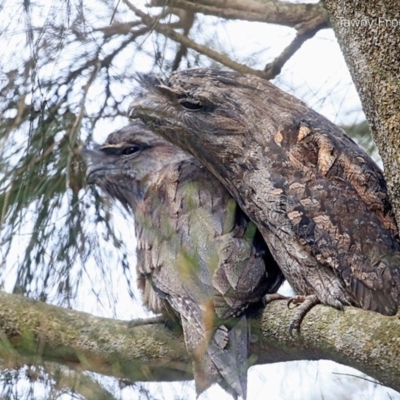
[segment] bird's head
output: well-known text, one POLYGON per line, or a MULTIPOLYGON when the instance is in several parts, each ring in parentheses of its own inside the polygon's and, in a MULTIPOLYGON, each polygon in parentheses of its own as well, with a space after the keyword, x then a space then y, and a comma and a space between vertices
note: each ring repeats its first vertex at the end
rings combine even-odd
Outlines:
POLYGON ((217 154, 221 163, 227 165, 241 157, 245 157, 244 153, 256 136, 260 137, 260 146, 265 146, 268 135, 272 136, 279 127, 271 125, 271 121, 278 120, 288 113, 289 103, 293 106, 293 98, 264 79, 235 72, 210 69, 193 69, 173 73, 168 79, 162 80, 152 75, 140 75, 138 80, 143 90, 130 105, 129 116, 142 119, 147 125, 167 139, 192 153, 210 168, 208 156, 217 154))
POLYGON ((121 201, 125 207, 130 206, 134 208, 137 203, 143 196, 149 185, 157 179, 157 173, 170 163, 189 157, 186 153, 153 133, 141 122, 137 120, 122 128, 110 134, 104 144, 95 146, 91 149, 85 149, 84 154, 87 165, 87 180, 89 184, 96 184, 113 197, 121 201))
MULTIPOLYGON (((173 73, 167 80, 161 80, 152 75, 139 75, 138 80, 142 88, 141 92, 130 105, 129 116, 133 118, 140 118, 152 129, 160 133, 164 137, 187 150, 192 151, 191 146, 201 146, 206 153, 208 146, 212 146, 214 151, 225 151, 225 143, 232 135, 245 137, 246 130, 245 115, 252 100, 244 95, 251 81, 247 82, 248 76, 226 71, 206 69, 194 69, 173 73), (196 138, 192 140, 185 140, 189 135, 196 138)), ((235 153, 235 148, 231 146, 230 151, 235 153)))

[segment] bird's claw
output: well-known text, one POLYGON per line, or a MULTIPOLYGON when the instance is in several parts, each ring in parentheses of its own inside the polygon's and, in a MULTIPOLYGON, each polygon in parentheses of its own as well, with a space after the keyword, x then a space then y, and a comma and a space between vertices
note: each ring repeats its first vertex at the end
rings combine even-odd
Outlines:
POLYGON ((287 305, 288 309, 292 309, 298 306, 306 301, 307 297, 308 296, 304 296, 298 295, 296 296, 294 296, 288 299, 287 305), (294 307, 290 307, 290 305, 294 305, 294 307))
POLYGON ((134 320, 128 321, 128 328, 130 328, 152 324, 161 324, 166 323, 166 320, 164 316, 154 316, 156 317, 144 318, 139 318, 134 320))
POLYGON ((295 296, 288 300, 288 309, 291 303, 298 307, 293 317, 289 326, 289 335, 294 338, 293 332, 295 329, 298 333, 300 330, 301 322, 306 315, 314 306, 320 302, 316 295, 310 295, 306 296, 295 296))
POLYGON ((273 294, 268 294, 264 296, 263 301, 264 306, 274 301, 279 300, 286 300, 289 298, 286 296, 282 295, 278 293, 271 293, 273 294))
POLYGON ((293 338, 294 338, 293 331, 295 330, 297 334, 299 334, 301 321, 299 321, 295 320, 295 317, 294 317, 291 322, 289 326, 288 332, 289 330, 289 335, 293 338))

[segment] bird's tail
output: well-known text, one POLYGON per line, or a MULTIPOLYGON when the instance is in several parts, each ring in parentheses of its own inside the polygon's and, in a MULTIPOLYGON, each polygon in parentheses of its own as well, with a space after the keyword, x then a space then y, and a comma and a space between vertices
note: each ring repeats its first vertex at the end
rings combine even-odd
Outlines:
POLYGON ((249 330, 247 318, 243 315, 234 327, 228 329, 224 326, 219 326, 216 330, 212 339, 202 357, 199 360, 194 357, 193 366, 197 396, 205 390, 214 383, 218 383, 235 398, 241 397, 242 399, 246 399, 247 387, 247 367, 249 335, 249 330))

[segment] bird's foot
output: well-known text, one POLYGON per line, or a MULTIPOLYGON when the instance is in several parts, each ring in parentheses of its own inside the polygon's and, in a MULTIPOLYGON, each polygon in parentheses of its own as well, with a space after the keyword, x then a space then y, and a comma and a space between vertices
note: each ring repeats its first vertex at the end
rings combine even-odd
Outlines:
POLYGON ((137 319, 129 321, 128 323, 128 327, 131 328, 138 326, 140 326, 152 324, 165 324, 166 322, 165 318, 161 315, 159 316, 147 318, 142 319, 142 318, 137 319))
POLYGON ((294 305, 298 308, 289 326, 289 333, 293 338, 293 330, 299 331, 301 323, 306 314, 316 305, 320 303, 320 302, 316 295, 312 295, 304 296, 298 295, 290 298, 287 304, 288 308, 291 308, 290 305, 294 305))
POLYGON ((288 298, 287 307, 290 309, 294 308, 305 302, 308 296, 301 295, 298 295, 288 298), (295 307, 291 307, 292 304, 295 307))
POLYGON ((286 296, 282 295, 278 293, 271 293, 273 294, 268 294, 264 296, 263 301, 264 306, 274 301, 279 300, 286 300, 290 299, 286 296))

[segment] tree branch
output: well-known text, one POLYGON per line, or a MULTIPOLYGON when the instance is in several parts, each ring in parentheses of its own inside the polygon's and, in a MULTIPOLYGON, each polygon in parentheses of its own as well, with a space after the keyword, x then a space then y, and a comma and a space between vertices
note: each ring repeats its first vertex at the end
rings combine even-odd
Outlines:
POLYGON ((46 361, 55 361, 78 370, 85 370, 135 381, 169 381, 191 379, 190 363, 183 344, 183 340, 179 333, 167 329, 161 324, 151 324, 129 328, 128 322, 96 317, 91 315, 39 302, 17 295, 11 295, 0 291, 0 358, 4 360, 16 360, 20 363, 42 363, 46 361))
POLYGON ((370 125, 373 137, 379 149, 385 169, 385 175, 392 204, 396 215, 397 223, 400 224, 400 103, 399 88, 400 66, 398 59, 398 51, 400 44, 400 21, 399 17, 400 9, 398 1, 394 0, 381 0, 374 2, 369 2, 368 6, 359 2, 352 5, 343 0, 325 0, 326 6, 330 13, 331 21, 362 103, 363 109, 370 125))
MULTIPOLYGON (((151 320, 150 324, 128 328, 128 322, 96 317, 91 315, 50 305, 20 296, 0 292, 0 358, 25 363, 54 361, 78 370, 86 370, 135 381, 167 381, 191 379, 190 362, 185 350, 181 334, 151 320)), ((274 301, 254 320, 253 331, 259 339, 251 346, 251 353, 258 355, 257 364, 306 359, 330 359, 357 368, 396 390, 400 389, 400 336, 399 316, 388 317, 354 308, 347 308, 344 313, 329 307, 317 306, 310 311, 303 322, 300 334, 292 338, 287 331, 295 310, 288 310, 285 301, 274 301)))
MULTIPOLYGON (((126 5, 138 16, 147 27, 152 29, 181 44, 181 49, 190 48, 238 72, 250 74, 269 80, 275 78, 280 72, 283 66, 286 62, 301 46, 305 41, 313 37, 320 29, 327 28, 328 25, 325 13, 323 17, 318 13, 318 18, 299 19, 300 22, 296 25, 298 31, 296 36, 292 43, 272 62, 266 65, 265 70, 257 70, 235 61, 224 55, 213 50, 206 46, 197 43, 187 37, 187 34, 181 34, 175 31, 171 25, 158 23, 158 19, 150 17, 132 4, 129 0, 123 0, 126 5)), ((172 4, 178 8, 181 7, 188 11, 193 11, 199 5, 183 1, 177 1, 172 4)), ((280 6, 275 5, 273 12, 270 9, 272 2, 264 12, 270 12, 273 14, 271 22, 276 23, 276 15, 282 15, 280 6)), ((243 5, 234 2, 236 6, 242 6, 237 9, 242 13, 243 5)), ((177 68, 177 59, 172 66, 173 70, 177 68)), ((176 58, 180 61, 181 55, 178 54, 176 58)), ((161 5, 153 1, 153 5, 161 5)), ((286 9, 282 9, 283 14, 286 9)), ((294 4, 288 4, 290 7, 294 4)))
POLYGON ((255 75, 267 79, 271 79, 263 70, 256 70, 245 65, 234 61, 228 57, 221 54, 203 45, 201 45, 193 41, 184 35, 178 33, 168 25, 159 23, 157 19, 149 17, 148 15, 137 8, 128 0, 123 0, 130 10, 140 17, 145 25, 155 31, 164 35, 188 48, 190 48, 230 68, 239 72, 255 75))
POLYGON ((300 48, 304 42, 311 38, 320 30, 327 27, 324 21, 321 25, 313 25, 305 27, 298 31, 295 38, 283 51, 274 61, 266 65, 264 69, 265 73, 270 76, 273 77, 277 76, 281 71, 284 65, 300 48))
MULTIPOLYGON (((171 6, 207 15, 211 15, 226 19, 256 21, 282 25, 299 29, 304 24, 308 24, 312 21, 318 25, 328 22, 328 16, 322 2, 315 4, 296 4, 272 0, 207 0, 198 0, 195 2, 184 0, 174 0, 169 2, 169 6, 171 6)), ((149 6, 156 7, 161 7, 165 6, 165 0, 152 0, 149 6)))
POLYGON ((383 384, 399 391, 400 387, 400 328, 400 313, 393 317, 389 317, 376 313, 350 307, 346 307, 344 312, 322 305, 316 306, 308 313, 301 325, 301 331, 298 336, 293 338, 289 335, 288 328, 294 314, 294 310, 289 310, 285 301, 276 301, 266 307, 262 315, 261 323, 263 342, 259 354, 261 354, 258 364, 282 361, 320 359, 328 359, 355 368, 376 379, 383 384))

